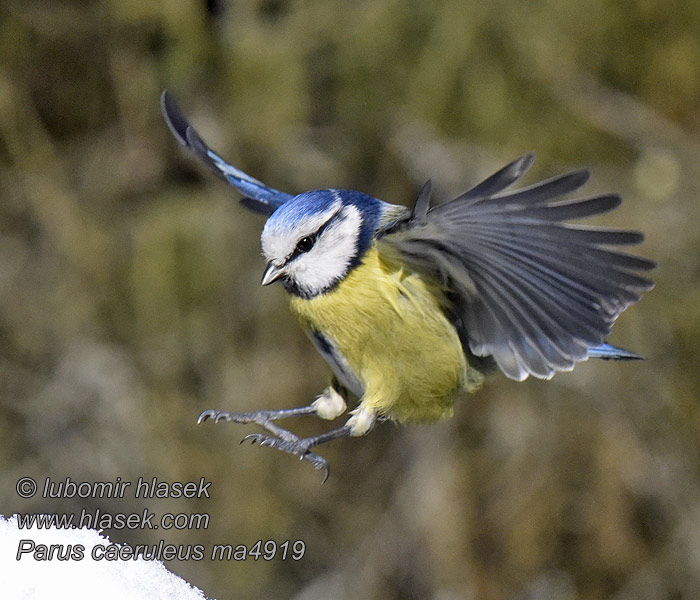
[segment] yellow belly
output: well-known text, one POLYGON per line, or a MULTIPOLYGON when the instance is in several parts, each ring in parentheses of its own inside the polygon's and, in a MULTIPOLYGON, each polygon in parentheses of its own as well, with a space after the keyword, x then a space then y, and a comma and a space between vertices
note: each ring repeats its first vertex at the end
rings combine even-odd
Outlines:
POLYGON ((381 415, 403 422, 431 421, 451 416, 454 399, 465 391, 473 391, 480 386, 483 377, 468 366, 457 334, 437 302, 435 292, 418 276, 393 268, 383 261, 373 247, 366 254, 361 265, 357 267, 332 291, 308 300, 290 296, 291 307, 305 328, 323 333, 343 355, 350 368, 359 379, 364 389, 361 404, 381 415))

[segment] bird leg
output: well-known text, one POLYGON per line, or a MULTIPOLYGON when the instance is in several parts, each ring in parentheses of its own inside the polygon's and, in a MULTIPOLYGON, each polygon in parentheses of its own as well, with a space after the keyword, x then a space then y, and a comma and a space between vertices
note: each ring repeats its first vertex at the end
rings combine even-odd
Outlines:
POLYGON ((263 434, 251 434, 243 438, 242 442, 249 440, 253 443, 258 443, 262 446, 269 446, 297 456, 311 463, 315 469, 325 469, 324 483, 329 473, 329 466, 327 461, 323 458, 310 452, 309 449, 337 438, 344 437, 351 435, 351 428, 347 426, 310 438, 300 438, 291 432, 277 425, 275 421, 286 418, 307 415, 316 415, 324 419, 332 420, 344 412, 346 405, 344 398, 339 392, 335 384, 330 386, 313 402, 308 406, 290 409, 272 410, 263 410, 245 413, 233 413, 215 410, 207 410, 201 413, 198 419, 199 424, 211 418, 216 422, 223 420, 242 424, 255 423, 274 435, 270 436, 263 434))

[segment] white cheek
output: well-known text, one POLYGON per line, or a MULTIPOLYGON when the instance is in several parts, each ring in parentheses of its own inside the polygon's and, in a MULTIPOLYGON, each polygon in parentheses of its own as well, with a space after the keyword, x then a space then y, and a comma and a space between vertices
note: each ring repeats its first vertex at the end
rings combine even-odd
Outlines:
POLYGON ((340 215, 344 218, 334 225, 329 226, 318 239, 316 244, 311 251, 298 257, 289 267, 290 274, 297 284, 308 293, 314 294, 327 288, 344 276, 357 253, 357 246, 359 233, 361 226, 361 218, 357 209, 352 206, 345 207, 340 215))

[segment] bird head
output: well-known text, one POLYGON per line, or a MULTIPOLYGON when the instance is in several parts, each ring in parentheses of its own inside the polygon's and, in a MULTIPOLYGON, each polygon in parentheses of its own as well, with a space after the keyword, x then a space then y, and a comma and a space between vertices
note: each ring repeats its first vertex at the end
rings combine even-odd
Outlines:
POLYGON ((300 194, 284 204, 272 214, 266 223, 261 236, 263 254, 268 264, 261 283, 267 285, 280 280, 288 292, 306 298, 311 298, 332 289, 359 263, 370 244, 388 204, 358 192, 343 190, 317 190, 300 194))

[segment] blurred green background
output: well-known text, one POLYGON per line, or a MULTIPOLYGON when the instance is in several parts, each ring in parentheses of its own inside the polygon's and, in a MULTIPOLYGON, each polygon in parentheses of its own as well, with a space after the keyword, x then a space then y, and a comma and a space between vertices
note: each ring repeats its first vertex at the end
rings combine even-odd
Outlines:
MULTIPOLYGON (((107 511, 208 512, 211 527, 197 531, 107 531, 113 540, 128 543, 231 544, 303 539, 308 549, 303 561, 169 562, 168 567, 215 598, 378 599, 698 599, 700 590, 700 4, 695 0, 565 0, 558 2, 251 0, 1 0, 0 16, 0 512, 99 509, 107 511), (185 156, 168 132, 159 114, 158 96, 165 87, 171 91, 206 140, 231 162, 276 188, 295 193, 311 188, 352 187, 393 202, 411 203, 424 180, 432 176, 438 200, 460 192, 516 156, 535 149, 539 159, 526 181, 587 165, 594 174, 584 193, 619 191, 626 200, 621 209, 595 223, 643 229, 648 239, 638 252, 658 261, 655 290, 621 316, 610 341, 646 355, 644 363, 587 362, 549 382, 493 379, 483 391, 458 405, 452 421, 410 429, 384 424, 363 440, 342 440, 322 449, 334 469, 326 485, 311 467, 279 452, 237 445, 251 427, 194 423, 204 408, 246 410, 304 405, 325 387, 329 372, 289 314, 281 287, 260 288, 259 218, 238 207, 236 193, 185 156), (20 500, 13 489, 19 476, 82 480, 212 480, 211 500, 20 500)), ((299 420, 292 425, 301 433, 321 432, 329 424, 299 420)))

